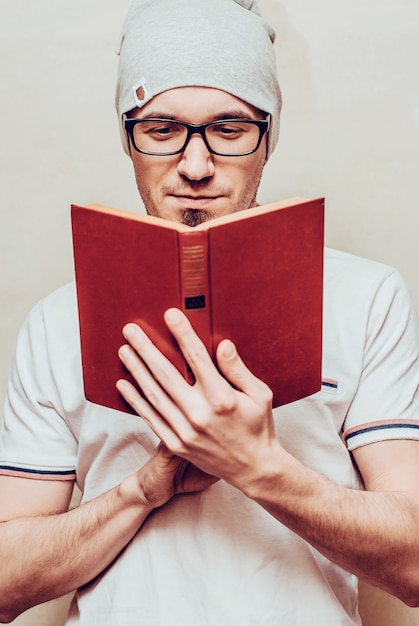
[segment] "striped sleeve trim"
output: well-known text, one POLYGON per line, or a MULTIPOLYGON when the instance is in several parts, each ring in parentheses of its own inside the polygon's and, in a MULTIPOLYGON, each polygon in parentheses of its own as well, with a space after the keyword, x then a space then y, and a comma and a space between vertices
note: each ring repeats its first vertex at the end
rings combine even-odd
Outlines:
POLYGON ((0 464, 0 475, 4 475, 25 478, 41 480, 60 481, 74 481, 76 478, 76 473, 74 469, 60 469, 48 470, 44 469, 23 467, 8 465, 4 465, 0 464))
POLYGON ((363 424, 348 430, 343 433, 342 438, 349 450, 372 443, 387 440, 404 439, 419 440, 419 420, 398 419, 400 420, 394 420, 378 421, 363 424))

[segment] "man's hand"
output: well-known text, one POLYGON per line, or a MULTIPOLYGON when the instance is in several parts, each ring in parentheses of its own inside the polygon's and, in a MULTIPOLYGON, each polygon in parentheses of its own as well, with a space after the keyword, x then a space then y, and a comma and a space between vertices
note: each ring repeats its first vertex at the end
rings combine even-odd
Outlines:
POLYGON ((124 329, 124 335, 129 343, 120 349, 120 358, 138 383, 143 395, 127 381, 118 381, 117 386, 124 398, 149 425, 172 453, 187 460, 207 473, 224 479, 240 488, 257 476, 257 466, 268 461, 273 450, 282 449, 275 437, 272 413, 272 394, 269 388, 246 368, 230 340, 223 340, 217 348, 217 362, 221 373, 217 370, 204 346, 181 311, 171 308, 165 315, 166 324, 176 339, 195 377, 195 383, 191 386, 153 344, 141 329, 134 324, 128 324, 124 329))
POLYGON ((137 472, 138 485, 144 501, 145 506, 153 509, 163 505, 176 494, 188 493, 202 491, 218 480, 216 477, 209 475, 197 468, 187 461, 172 454, 163 443, 160 443, 155 452, 146 464, 137 472))
POLYGON ((121 349, 121 358, 142 389, 144 397, 129 383, 119 380, 118 387, 125 398, 145 420, 173 453, 186 459, 205 472, 223 479, 240 489, 279 521, 302 537, 329 559, 351 572, 395 595, 411 606, 419 605, 419 551, 417 537, 419 510, 418 490, 416 477, 419 470, 418 441, 396 441, 371 444, 356 451, 356 460, 365 482, 366 492, 343 487, 305 466, 284 450, 274 435, 270 390, 252 375, 242 362, 230 341, 220 342, 217 352, 218 371, 184 315, 177 310, 169 310, 165 316, 167 325, 176 339, 195 376, 196 382, 191 387, 154 346, 140 328, 131 324, 126 327, 125 335, 130 345, 121 349))

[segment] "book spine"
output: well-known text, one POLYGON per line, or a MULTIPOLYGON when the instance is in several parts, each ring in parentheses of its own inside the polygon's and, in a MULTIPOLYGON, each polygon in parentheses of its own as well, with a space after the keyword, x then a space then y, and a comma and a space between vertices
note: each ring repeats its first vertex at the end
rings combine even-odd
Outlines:
POLYGON ((204 231, 191 231, 179 233, 180 277, 182 304, 183 311, 190 321, 195 331, 204 343, 212 358, 214 359, 211 322, 211 305, 209 284, 209 262, 208 233, 204 231))

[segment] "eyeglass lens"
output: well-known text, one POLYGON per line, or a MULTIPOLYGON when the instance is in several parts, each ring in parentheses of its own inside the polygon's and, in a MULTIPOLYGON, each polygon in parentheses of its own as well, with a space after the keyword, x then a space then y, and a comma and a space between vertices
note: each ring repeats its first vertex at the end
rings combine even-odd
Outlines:
MULTIPOLYGON (((209 147, 215 152, 222 155, 239 155, 253 151, 258 144, 260 137, 260 130, 258 126, 246 120, 235 120, 213 123, 199 129, 192 128, 192 132, 199 132, 202 136, 204 132, 209 147)), ((166 154, 183 150, 188 137, 188 127, 180 122, 165 120, 141 120, 134 127, 134 140, 137 147, 142 151, 157 154, 166 154)))

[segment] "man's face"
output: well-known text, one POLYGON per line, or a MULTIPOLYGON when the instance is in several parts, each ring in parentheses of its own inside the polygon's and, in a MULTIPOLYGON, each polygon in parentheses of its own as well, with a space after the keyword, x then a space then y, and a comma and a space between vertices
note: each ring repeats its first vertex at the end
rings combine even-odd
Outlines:
MULTIPOLYGON (((252 207, 256 204, 256 195, 266 158, 266 135, 257 151, 250 155, 227 157, 210 154, 200 134, 193 134, 183 153, 170 156, 143 155, 130 146, 138 189, 148 213, 155 216, 185 223, 193 226, 204 221, 252 207)), ((156 117, 197 124, 228 118, 246 117, 250 119, 265 119, 262 112, 239 99, 221 90, 199 87, 187 87, 169 90, 156 96, 133 116, 140 119, 156 117)))

